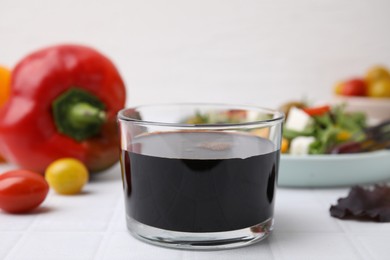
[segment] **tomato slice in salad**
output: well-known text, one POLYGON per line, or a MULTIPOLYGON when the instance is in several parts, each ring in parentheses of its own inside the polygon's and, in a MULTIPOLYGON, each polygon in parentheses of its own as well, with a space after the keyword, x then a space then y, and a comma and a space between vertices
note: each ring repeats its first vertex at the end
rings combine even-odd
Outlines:
POLYGON ((330 111, 330 109, 331 109, 329 105, 326 105, 322 106, 308 108, 305 108, 302 110, 308 114, 308 115, 313 116, 317 116, 322 115, 330 111))

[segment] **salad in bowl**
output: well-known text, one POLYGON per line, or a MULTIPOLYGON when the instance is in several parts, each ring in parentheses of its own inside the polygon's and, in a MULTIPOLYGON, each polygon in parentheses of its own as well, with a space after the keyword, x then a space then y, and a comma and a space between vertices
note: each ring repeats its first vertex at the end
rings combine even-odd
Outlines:
POLYGON ((347 112, 344 105, 309 107, 302 103, 290 102, 282 107, 287 116, 284 128, 278 184, 282 186, 293 187, 325 187, 344 186, 382 182, 390 179, 390 151, 386 149, 390 147, 390 121, 385 121, 371 127, 369 120, 363 112, 347 112))
MULTIPOLYGON (((286 120, 284 126, 278 182, 278 186, 299 187, 329 187, 351 185, 377 182, 390 179, 390 151, 386 150, 390 145, 390 122, 386 121, 371 127, 369 120, 363 112, 347 112, 344 105, 328 105, 311 107, 299 102, 290 102, 279 109, 286 114, 286 120)), ((257 120, 253 116, 241 110, 223 111, 200 111, 189 117, 182 119, 186 124, 211 124, 221 122, 229 122, 233 123, 257 120)), ((271 133, 258 129, 249 133, 262 137, 271 133)))
POLYGON ((309 107, 302 103, 296 102, 290 102, 280 108, 286 113, 286 120, 284 128, 281 152, 283 153, 296 155, 317 154, 335 154, 365 152, 383 149, 390 146, 390 122, 384 122, 375 126, 368 127, 367 119, 364 113, 360 112, 346 112, 344 105, 329 106, 329 105, 309 107))

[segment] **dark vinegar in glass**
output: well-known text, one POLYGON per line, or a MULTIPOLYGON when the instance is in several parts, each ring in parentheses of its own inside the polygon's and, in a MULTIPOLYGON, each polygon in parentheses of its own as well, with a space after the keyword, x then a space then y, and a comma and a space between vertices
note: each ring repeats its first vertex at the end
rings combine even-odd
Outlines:
POLYGON ((271 141, 253 135, 234 133, 202 132, 187 132, 183 131, 151 134, 135 138, 127 150, 122 150, 121 160, 127 216, 141 223, 154 227, 167 230, 185 232, 216 232, 237 230, 250 227, 272 218, 274 205, 275 184, 277 179, 279 152, 271 141))

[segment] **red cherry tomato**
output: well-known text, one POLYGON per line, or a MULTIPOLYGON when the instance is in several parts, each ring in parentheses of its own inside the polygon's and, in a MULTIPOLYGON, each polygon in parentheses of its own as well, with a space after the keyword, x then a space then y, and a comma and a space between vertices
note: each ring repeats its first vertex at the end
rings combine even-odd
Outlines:
POLYGON ((326 105, 324 106, 316 107, 312 107, 303 109, 303 111, 307 113, 308 115, 313 116, 317 116, 322 115, 330 111, 330 106, 326 105))
POLYGON ((346 81, 343 85, 341 90, 341 94, 347 96, 366 96, 367 94, 367 86, 365 81, 361 79, 351 79, 353 80, 346 81))
POLYGON ((43 176, 37 173, 25 170, 12 170, 14 171, 9 171, 0 175, 0 208, 5 211, 11 213, 20 213, 29 211, 39 206, 45 199, 49 189, 49 187, 43 176))

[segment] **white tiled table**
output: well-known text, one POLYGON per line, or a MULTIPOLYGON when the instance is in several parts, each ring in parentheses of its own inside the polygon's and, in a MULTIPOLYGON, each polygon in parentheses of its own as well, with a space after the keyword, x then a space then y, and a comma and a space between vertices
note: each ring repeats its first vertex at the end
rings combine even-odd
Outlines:
MULTIPOLYGON (((96 177, 86 186, 83 194, 72 196, 61 196, 51 192, 41 207, 34 212, 26 215, 11 215, 0 212, 0 259, 52 260, 95 259, 163 259, 172 260, 209 259, 216 260, 243 259, 248 260, 257 259, 390 259, 390 224, 344 221, 332 218, 329 214, 329 206, 336 202, 337 198, 346 196, 348 189, 292 189, 278 188, 276 202, 275 229, 272 235, 266 240, 249 247, 229 250, 200 252, 169 249, 153 246, 134 239, 126 230, 120 170, 117 165, 107 172, 96 177)), ((2 166, 2 171, 8 166, 2 166)))

